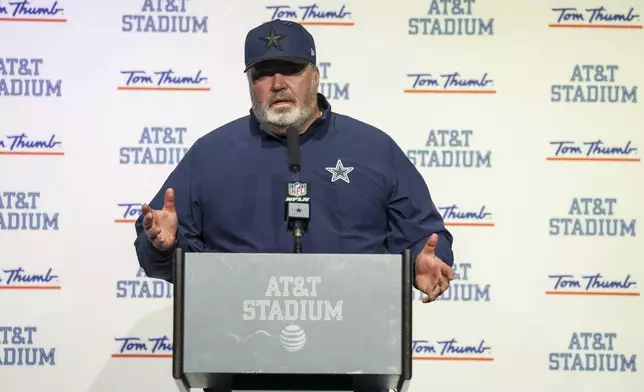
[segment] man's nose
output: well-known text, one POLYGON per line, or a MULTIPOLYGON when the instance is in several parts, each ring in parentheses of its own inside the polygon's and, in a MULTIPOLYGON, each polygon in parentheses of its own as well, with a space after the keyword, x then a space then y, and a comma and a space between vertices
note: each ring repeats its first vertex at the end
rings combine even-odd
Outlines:
POLYGON ((275 73, 273 76, 272 81, 272 88, 275 90, 280 90, 284 88, 285 86, 285 76, 279 73, 275 73))

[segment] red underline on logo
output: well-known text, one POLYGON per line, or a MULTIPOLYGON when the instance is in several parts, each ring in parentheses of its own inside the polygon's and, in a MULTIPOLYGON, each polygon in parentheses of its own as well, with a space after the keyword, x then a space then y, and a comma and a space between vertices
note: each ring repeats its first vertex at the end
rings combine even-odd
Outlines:
POLYGON ((597 24, 549 24, 548 26, 551 28, 588 28, 611 29, 641 29, 644 27, 641 25, 619 25, 597 24))
POLYGON ((67 19, 54 18, 48 19, 50 18, 0 18, 0 22, 46 22, 63 23, 67 22, 67 19))
POLYGON ((496 223, 488 222, 445 222, 446 227, 447 226, 454 226, 473 227, 494 227, 496 223))
POLYGON ((0 290, 61 290, 61 286, 41 286, 11 285, 7 285, 5 286, 0 286, 0 290))
POLYGON ((356 22, 312 22, 300 21, 299 24, 307 26, 354 26, 356 22))
POLYGON ((65 152, 48 152, 26 151, 0 151, 0 155, 21 155, 42 156, 63 156, 65 152))
POLYGON ((114 222, 117 223, 135 223, 136 221, 136 219, 115 219, 114 222))
POLYGON ((567 295, 588 296, 640 296, 640 292, 618 292, 584 291, 546 291, 545 294, 548 295, 567 295))
POLYGON ((172 354, 112 354, 112 358, 172 358, 172 354))
POLYGON ((610 158, 588 157, 548 157, 547 160, 550 161, 589 161, 610 162, 640 162, 640 158, 610 158))
POLYGON ((414 360, 421 360, 444 361, 494 361, 494 358, 490 357, 439 357, 441 356, 435 357, 421 356, 417 357, 415 356, 411 358, 414 360))
POLYGON ((406 89, 403 93, 414 93, 437 94, 495 94, 498 92, 495 90, 452 90, 430 89, 406 89))
POLYGON ((129 91, 211 91, 211 88, 207 87, 148 87, 133 87, 119 86, 116 90, 129 91))
POLYGON ((351 21, 341 22, 317 21, 299 21, 296 23, 306 26, 355 26, 355 22, 351 21))

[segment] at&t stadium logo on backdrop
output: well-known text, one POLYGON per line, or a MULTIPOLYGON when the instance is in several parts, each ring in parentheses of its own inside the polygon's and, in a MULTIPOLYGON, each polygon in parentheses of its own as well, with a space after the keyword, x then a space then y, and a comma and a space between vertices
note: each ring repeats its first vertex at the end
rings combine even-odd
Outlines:
POLYGON ((460 340, 452 337, 448 339, 432 341, 426 340, 412 340, 412 359, 416 361, 425 360, 460 361, 466 360, 469 361, 493 361, 492 350, 491 346, 483 339, 475 341, 460 340))
POLYGON ((0 57, 0 96, 9 97, 19 97, 58 98, 62 97, 62 79, 49 79, 44 77, 47 73, 46 61, 42 58, 0 57))
POLYGON ((187 127, 165 126, 146 126, 142 130, 136 146, 124 146, 119 149, 119 163, 123 165, 176 165, 185 155, 190 147, 186 142, 185 138, 187 131, 187 127))
POLYGON ((59 231, 59 212, 54 213, 41 211, 40 200, 41 195, 40 192, 25 191, 0 191, 0 231, 59 231))
POLYGON ((552 236, 581 236, 636 237, 636 219, 630 219, 618 218, 618 198, 578 197, 572 198, 572 200, 567 217, 556 217, 550 219, 550 229, 549 234, 552 236))
MULTIPOLYGON (((280 342, 285 350, 290 352, 302 350, 306 342, 306 333, 296 322, 301 321, 343 321, 343 300, 333 303, 328 300, 313 299, 319 296, 318 292, 322 286, 322 278, 318 276, 297 277, 289 276, 271 276, 264 294, 267 299, 251 300, 244 300, 242 305, 244 321, 287 321, 291 322, 280 331, 280 342), (277 297, 281 299, 271 299, 277 297)), ((263 332, 266 336, 271 336, 267 332, 263 332)))
MULTIPOLYGON (((176 33, 195 34, 199 33, 204 34, 208 33, 208 26, 209 20, 207 15, 203 15, 197 16, 189 14, 188 5, 196 0, 139 0, 140 8, 137 9, 138 13, 126 14, 122 16, 122 32, 145 33, 176 33)), ((131 3, 138 3, 136 0, 131 3)))
POLYGON ((33 367, 56 366, 56 348, 40 346, 38 338, 39 329, 35 326, 11 326, 5 325, 0 327, 0 367, 33 367))
POLYGON ((554 23, 549 24, 549 28, 594 28, 627 29, 641 29, 640 15, 631 7, 625 11, 615 11, 613 5, 609 3, 612 9, 608 9, 602 5, 591 7, 575 8, 577 7, 562 7, 552 8, 551 10, 554 15, 553 19, 554 23))
POLYGON ((565 295, 594 296, 639 296, 640 294, 637 288, 637 281, 629 274, 622 276, 614 276, 609 277, 598 273, 576 275, 570 274, 553 274, 548 276, 550 283, 550 290, 546 290, 546 295, 565 295))
POLYGON ((620 67, 615 64, 576 64, 572 69, 571 75, 568 84, 553 84, 551 87, 551 102, 558 103, 638 103, 638 85, 627 85, 619 84, 618 79, 620 67))
POLYGON ((67 18, 63 18, 64 10, 59 1, 39 0, 0 0, 0 22, 27 22, 31 23, 38 22, 67 22, 67 18))
POLYGON ((456 204, 450 205, 438 205, 437 208, 441 214, 446 226, 492 227, 495 225, 492 215, 485 204, 478 207, 466 207, 464 208, 456 204))
POLYGON ((489 168, 492 166, 491 159, 492 154, 490 150, 478 150, 473 148, 474 131, 467 129, 431 129, 426 140, 424 149, 413 149, 407 150, 407 156, 416 167, 423 168, 427 167, 454 168, 489 168))
POLYGON ((182 71, 177 71, 171 68, 165 69, 144 70, 140 69, 129 69, 121 70, 122 83, 116 88, 121 91, 176 91, 197 92, 210 91, 211 89, 208 85, 208 79, 203 71, 200 69, 187 73, 182 71))
POLYGON ((47 135, 46 137, 34 138, 23 132, 10 134, 0 135, 0 155, 18 155, 41 156, 61 156, 65 154, 62 147, 62 142, 56 134, 47 135))
MULTIPOLYGON (((454 279, 450 284, 449 288, 442 295, 437 298, 437 301, 466 302, 491 302, 490 291, 491 285, 488 283, 479 283, 471 280, 473 272, 472 271, 473 267, 472 263, 454 263, 453 267, 454 273, 454 279)), ((421 300, 426 295, 414 288, 413 293, 413 300, 421 300)))
POLYGON ((339 4, 335 2, 331 4, 313 2, 309 4, 302 4, 302 3, 286 5, 282 3, 280 5, 272 4, 265 7, 268 13, 270 20, 278 19, 296 22, 306 26, 354 26, 355 22, 352 19, 352 13, 345 4, 339 4))
POLYGON ((578 141, 570 140, 558 140, 550 142, 553 153, 546 159, 550 161, 573 161, 594 162, 598 161, 611 162, 640 162, 638 148, 629 140, 619 144, 609 144, 601 139, 593 139, 589 140, 578 141))
POLYGON ((478 5, 482 3, 491 4, 492 0, 476 3, 476 0, 457 0, 453 1, 437 0, 431 0, 424 17, 419 17, 409 18, 408 26, 409 26, 408 34, 410 35, 453 36, 490 36, 494 35, 494 18, 488 18, 478 17, 478 5))
POLYGON ((320 80, 319 92, 325 96, 329 101, 340 100, 349 100, 350 98, 349 93, 350 83, 346 82, 344 83, 333 81, 333 79, 329 79, 329 70, 332 66, 332 62, 319 62, 320 80))
POLYGON ((148 278, 142 268, 139 268, 135 277, 128 279, 120 280, 116 282, 116 297, 122 299, 171 299, 173 296, 173 286, 165 280, 153 279, 148 278))
POLYGON ((408 82, 408 86, 403 92, 407 94, 417 94, 421 93, 426 94, 496 94, 494 87, 494 82, 489 76, 487 72, 484 72, 479 75, 464 75, 457 71, 439 73, 420 72, 422 73, 411 73, 407 74, 408 82))
POLYGON ((49 268, 33 269, 35 268, 26 269, 21 266, 13 266, 0 269, 0 289, 31 290, 61 290, 60 278, 53 268, 49 268))
MULTIPOLYGON (((637 354, 627 354, 616 352, 618 345, 618 334, 615 332, 597 332, 584 331, 573 333, 567 346, 567 351, 557 352, 553 352, 549 354, 549 371, 590 372, 605 372, 614 373, 637 372, 637 354)), ((627 344, 621 343, 621 346, 628 347, 632 347, 632 344, 627 344)))
POLYGON ((172 358, 173 347, 171 338, 164 334, 157 336, 124 336, 115 338, 116 345, 116 349, 111 358, 172 358))

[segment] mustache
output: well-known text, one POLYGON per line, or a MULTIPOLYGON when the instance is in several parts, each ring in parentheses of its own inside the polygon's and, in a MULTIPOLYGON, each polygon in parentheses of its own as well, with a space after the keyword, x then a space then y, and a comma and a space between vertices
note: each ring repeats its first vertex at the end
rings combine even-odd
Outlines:
POLYGON ((270 105, 280 101, 284 101, 297 102, 296 98, 292 96, 286 95, 277 95, 272 97, 268 100, 268 104, 270 105))

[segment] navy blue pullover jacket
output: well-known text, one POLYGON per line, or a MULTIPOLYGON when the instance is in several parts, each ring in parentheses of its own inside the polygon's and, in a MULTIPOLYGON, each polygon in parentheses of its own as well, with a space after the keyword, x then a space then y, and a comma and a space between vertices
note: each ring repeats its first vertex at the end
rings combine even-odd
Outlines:
MULTIPOLYGON (((436 255, 448 265, 453 265, 452 238, 433 202, 424 179, 392 138, 383 131, 345 115, 334 113, 323 95, 318 94, 318 100, 323 113, 300 138, 302 167, 298 179, 311 184, 311 217, 308 230, 302 241, 304 253, 399 254, 410 247, 414 261, 432 233, 439 234, 436 255), (341 162, 347 177, 334 179, 332 172, 341 162)), ((288 166, 286 139, 262 128, 252 112, 199 138, 178 164, 149 204, 154 210, 163 208, 165 190, 173 187, 178 221, 177 245, 188 252, 293 253, 293 234, 287 230, 284 216, 285 182, 294 180, 288 166)), ((134 243, 139 263, 149 277, 173 282, 172 257, 173 249, 163 252, 153 246, 144 234, 141 215, 135 223, 137 237, 134 243)))

